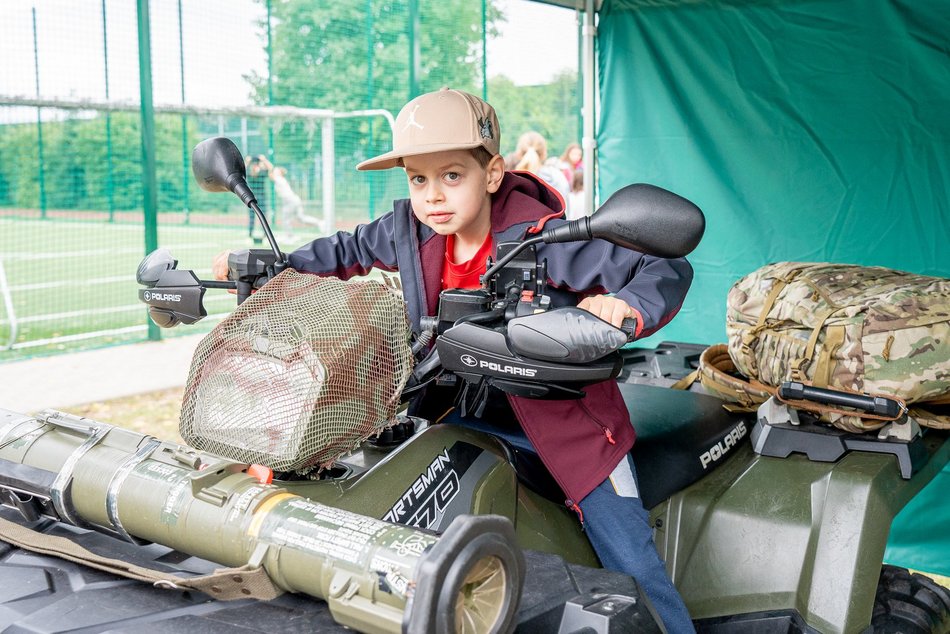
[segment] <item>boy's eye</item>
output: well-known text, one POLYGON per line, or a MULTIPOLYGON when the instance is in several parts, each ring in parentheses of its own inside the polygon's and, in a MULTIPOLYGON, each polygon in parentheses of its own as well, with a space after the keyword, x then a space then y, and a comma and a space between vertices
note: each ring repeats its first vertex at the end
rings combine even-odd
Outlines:
POLYGON ((456 181, 462 176, 458 173, 456 172, 447 172, 444 177, 446 181, 452 182, 456 181))
POLYGON ((416 175, 409 178, 410 182, 410 183, 414 185, 420 185, 424 184, 425 181, 425 177, 420 175, 416 175))

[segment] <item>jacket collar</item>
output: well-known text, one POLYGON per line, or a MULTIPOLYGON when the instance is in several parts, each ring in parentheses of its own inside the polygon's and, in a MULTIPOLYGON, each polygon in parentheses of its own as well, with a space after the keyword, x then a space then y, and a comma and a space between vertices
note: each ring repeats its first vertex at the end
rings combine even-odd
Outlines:
POLYGON ((530 222, 536 222, 550 215, 563 216, 565 205, 559 193, 531 172, 505 172, 500 188, 492 197, 492 234, 499 234, 514 225, 530 222))

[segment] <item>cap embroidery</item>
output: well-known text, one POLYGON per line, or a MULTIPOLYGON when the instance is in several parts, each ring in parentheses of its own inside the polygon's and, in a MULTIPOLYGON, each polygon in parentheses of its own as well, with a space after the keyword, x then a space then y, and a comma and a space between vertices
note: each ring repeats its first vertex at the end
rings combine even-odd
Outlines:
POLYGON ((411 126, 417 127, 421 130, 425 128, 415 120, 415 114, 421 105, 417 103, 409 114, 409 119, 403 129, 404 131, 411 126))
POLYGON ((494 137, 491 120, 486 117, 485 119, 479 118, 477 121, 481 138, 486 139, 493 139, 494 137))

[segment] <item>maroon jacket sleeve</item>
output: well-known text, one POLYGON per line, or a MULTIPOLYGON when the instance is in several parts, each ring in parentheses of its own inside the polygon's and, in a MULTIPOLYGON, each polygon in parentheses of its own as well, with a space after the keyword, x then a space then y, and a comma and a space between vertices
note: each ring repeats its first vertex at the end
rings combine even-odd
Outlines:
POLYGON ((355 275, 364 275, 374 268, 390 271, 397 271, 397 261, 394 240, 393 213, 391 212, 370 223, 358 226, 353 232, 339 232, 333 235, 317 239, 299 248, 289 255, 290 264, 295 270, 323 275, 332 275, 345 280, 355 275))
POLYGON ((684 258, 666 259, 649 256, 599 240, 589 242, 565 243, 539 246, 539 256, 548 259, 548 277, 554 286, 582 294, 613 293, 640 313, 642 319, 637 336, 644 337, 654 333, 673 318, 681 306, 693 277, 692 268, 684 258))

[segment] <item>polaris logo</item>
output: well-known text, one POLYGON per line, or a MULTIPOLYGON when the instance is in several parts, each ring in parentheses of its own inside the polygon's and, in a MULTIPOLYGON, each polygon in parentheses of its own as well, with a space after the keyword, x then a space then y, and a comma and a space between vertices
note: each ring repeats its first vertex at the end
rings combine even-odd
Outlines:
POLYGON ((506 365, 503 366, 495 362, 485 361, 483 360, 478 362, 479 368, 486 368, 493 371, 508 374, 527 377, 534 377, 538 370, 516 366, 506 365))
POLYGON ((478 362, 473 356, 468 354, 465 354, 460 357, 462 363, 469 367, 477 367, 478 362))
POLYGON ((144 297, 146 301, 158 301, 181 302, 181 295, 179 294, 158 293, 146 291, 145 290, 144 297))
POLYGON ((704 470, 712 463, 720 459, 746 435, 746 427, 744 422, 740 422, 737 426, 730 431, 728 435, 718 442, 708 450, 701 454, 700 459, 701 464, 704 470))

